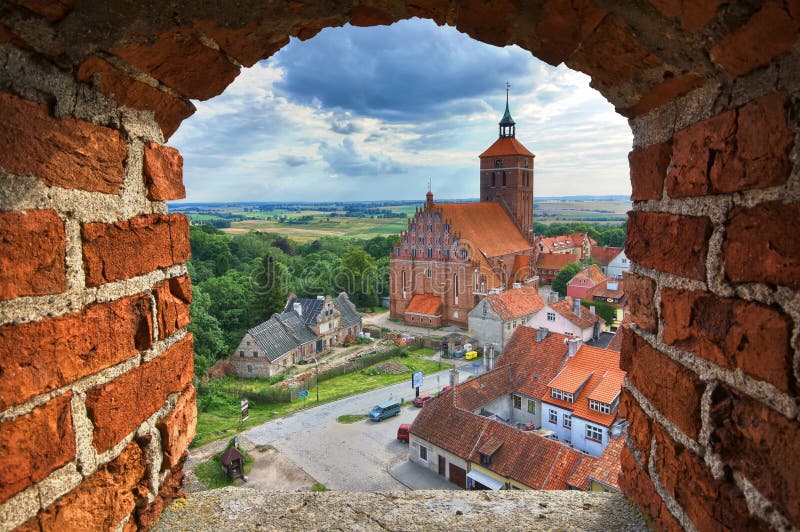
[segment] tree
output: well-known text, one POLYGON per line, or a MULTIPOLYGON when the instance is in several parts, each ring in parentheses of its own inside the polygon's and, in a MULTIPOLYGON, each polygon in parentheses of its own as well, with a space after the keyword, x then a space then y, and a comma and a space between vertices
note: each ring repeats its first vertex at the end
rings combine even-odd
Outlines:
POLYGON ((551 286, 552 290, 558 292, 563 297, 566 293, 566 289, 567 285, 572 278, 583 269, 580 263, 570 263, 563 267, 554 278, 551 286))
POLYGON ((375 289, 377 269, 374 259, 363 249, 350 245, 343 254, 341 264, 334 281, 334 287, 337 291, 342 290, 347 292, 352 302, 359 308, 373 308, 378 305, 378 297, 375 289))
POLYGON ((286 265, 279 260, 279 250, 271 249, 262 258, 261 267, 253 271, 249 280, 249 285, 252 295, 252 299, 249 309, 249 324, 255 324, 267 320, 272 314, 282 312, 287 300, 288 292, 287 282, 288 272, 286 265))
POLYGON ((194 287, 191 308, 191 322, 188 329, 194 336, 195 362, 194 367, 195 375, 201 376, 218 360, 226 357, 231 351, 225 340, 223 332, 217 319, 208 312, 212 303, 208 294, 204 293, 200 287, 194 287))

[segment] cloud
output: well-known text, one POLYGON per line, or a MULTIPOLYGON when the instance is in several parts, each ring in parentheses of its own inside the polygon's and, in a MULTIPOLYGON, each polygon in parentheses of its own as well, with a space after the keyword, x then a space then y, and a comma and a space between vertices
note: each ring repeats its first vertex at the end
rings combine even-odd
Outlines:
POLYGON ((280 158, 287 166, 295 168, 308 164, 308 159, 301 156, 292 155, 288 154, 289 155, 284 155, 280 158))
POLYGON ((344 120, 335 120, 331 125, 331 130, 337 133, 345 135, 349 135, 360 131, 360 129, 357 125, 350 121, 344 120))
POLYGON ((397 163, 387 156, 376 153, 366 155, 359 153, 353 141, 349 138, 345 138, 339 145, 330 146, 326 144, 320 144, 320 151, 323 159, 327 164, 333 177, 344 176, 348 177, 371 176, 378 178, 387 175, 393 175, 406 173, 407 169, 397 163))

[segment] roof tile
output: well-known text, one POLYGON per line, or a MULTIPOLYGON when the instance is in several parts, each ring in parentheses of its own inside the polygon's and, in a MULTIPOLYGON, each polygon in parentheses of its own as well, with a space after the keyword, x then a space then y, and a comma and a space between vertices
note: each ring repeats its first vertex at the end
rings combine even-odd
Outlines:
POLYGON ((529 150, 513 137, 503 137, 497 139, 492 145, 479 155, 480 158, 510 155, 525 155, 535 157, 529 150))
POLYGON ((595 260, 602 265, 606 266, 620 254, 624 249, 620 247, 602 246, 593 246, 591 252, 591 258, 595 260))
POLYGON ((415 313, 433 316, 440 316, 441 314, 442 301, 439 297, 428 294, 415 294, 404 312, 409 313, 415 313))
POLYGON ((545 303, 539 294, 538 289, 534 286, 527 285, 502 292, 498 294, 489 294, 486 299, 496 313, 505 321, 517 318, 536 312, 544 307, 545 303))
POLYGON ((458 233, 463 244, 470 244, 488 257, 493 257, 531 250, 532 246, 498 203, 494 202, 476 202, 472 203, 437 203, 435 207, 441 211, 443 220, 451 225, 452 229, 458 233))

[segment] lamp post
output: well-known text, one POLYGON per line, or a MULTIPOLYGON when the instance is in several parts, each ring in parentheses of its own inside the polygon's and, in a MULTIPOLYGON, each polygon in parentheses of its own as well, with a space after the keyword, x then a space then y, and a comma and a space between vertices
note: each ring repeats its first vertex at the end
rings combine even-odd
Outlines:
POLYGON ((318 361, 318 357, 314 357, 315 365, 315 370, 316 394, 316 398, 317 404, 319 401, 319 382, 318 361))

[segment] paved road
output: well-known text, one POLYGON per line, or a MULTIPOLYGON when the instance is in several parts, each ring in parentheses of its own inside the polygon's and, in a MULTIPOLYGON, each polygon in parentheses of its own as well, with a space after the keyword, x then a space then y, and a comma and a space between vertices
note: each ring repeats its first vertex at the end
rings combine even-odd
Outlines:
MULTIPOLYGON (((366 413, 372 406, 389 398, 411 400, 415 394, 408 381, 305 410, 283 418, 270 421, 245 432, 244 436, 256 444, 272 444, 313 477, 330 489, 360 491, 402 490, 407 488, 389 474, 389 470, 408 458, 408 446, 395 438, 399 423, 411 423, 420 410, 413 407, 403 408, 399 416, 376 423, 366 420, 351 424, 342 424, 336 421, 339 415, 366 413)), ((449 383, 449 371, 445 370, 425 377, 420 393, 432 393, 449 383)), ((460 370, 461 381, 471 375, 472 367, 466 363, 460 370)))

